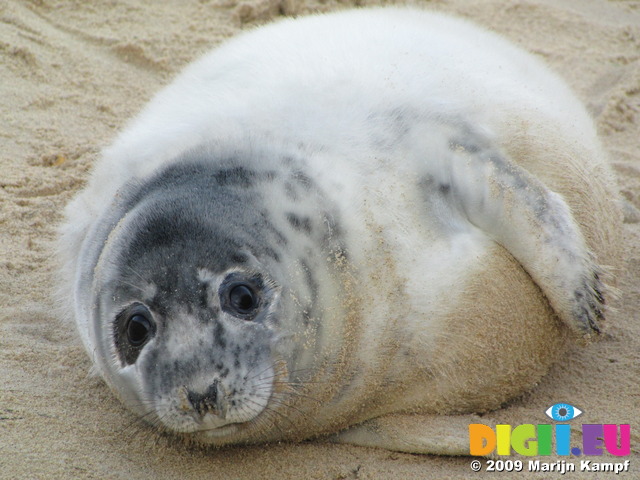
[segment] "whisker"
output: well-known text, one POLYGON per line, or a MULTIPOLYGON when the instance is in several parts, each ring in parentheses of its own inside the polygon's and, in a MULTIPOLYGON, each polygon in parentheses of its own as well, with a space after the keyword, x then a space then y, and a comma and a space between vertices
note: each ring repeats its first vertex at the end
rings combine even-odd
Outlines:
MULTIPOLYGON (((263 411, 264 412, 268 412, 272 414, 278 415, 281 418, 287 421, 292 425, 295 425, 292 419, 291 419, 282 413, 270 407, 265 407, 263 411)), ((257 405, 258 404, 250 400, 248 400, 248 401, 257 405)), ((275 426, 278 423, 274 423, 275 426)))
POLYGON ((127 268, 142 281, 147 283, 147 279, 145 278, 139 273, 133 269, 130 265, 126 265, 127 268))
POLYGON ((279 394, 277 395, 285 395, 298 397, 307 399, 316 402, 321 405, 322 401, 316 398, 309 395, 304 394, 297 391, 282 391, 277 393, 279 394))
POLYGON ((125 281, 120 279, 118 282, 119 283, 123 285, 126 285, 137 290, 138 290, 143 293, 145 292, 145 289, 137 285, 125 281))
MULTIPOLYGON (((251 377, 244 377, 247 382, 252 380, 257 377, 258 377, 270 369, 272 369, 276 370, 275 366, 277 362, 274 362, 255 375, 251 377)), ((278 374, 274 371, 274 376, 278 374)), ((251 372, 249 371, 248 370, 247 375, 251 372)))

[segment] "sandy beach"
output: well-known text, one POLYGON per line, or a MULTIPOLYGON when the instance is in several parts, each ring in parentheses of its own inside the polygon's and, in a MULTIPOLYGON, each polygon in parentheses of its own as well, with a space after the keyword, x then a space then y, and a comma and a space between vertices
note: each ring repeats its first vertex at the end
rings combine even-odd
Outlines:
MULTIPOLYGON (((0 0, 0 479, 246 479, 271 478, 300 479, 443 479, 516 478, 514 474, 471 471, 471 457, 419 456, 351 446, 334 445, 320 439, 299 444, 281 444, 206 450, 174 442, 141 423, 119 403, 100 379, 89 375, 90 364, 71 323, 56 317, 52 297, 56 282, 54 238, 64 205, 81 189, 100 151, 162 86, 167 84, 186 64, 238 32, 287 16, 385 3, 359 0, 201 0, 153 2, 145 0, 86 2, 79 0, 0 0)), ((592 113, 619 182, 625 215, 625 269, 615 273, 620 294, 599 341, 584 347, 575 345, 531 391, 492 414, 494 420, 512 425, 546 423, 545 410, 557 401, 571 402, 585 412, 579 423, 631 424, 632 456, 619 459, 608 456, 594 461, 618 462, 630 459, 630 470, 616 477, 640 479, 640 0, 602 0, 435 0, 410 2, 414 5, 462 16, 499 33, 543 59, 568 82, 592 113)), ((569 472, 563 478, 613 478, 611 473, 569 472)), ((544 476, 539 473, 522 474, 519 478, 561 478, 558 472, 544 476)), ((580 465, 580 458, 562 458, 567 461, 580 465)), ((555 462, 558 456, 539 459, 555 462)))

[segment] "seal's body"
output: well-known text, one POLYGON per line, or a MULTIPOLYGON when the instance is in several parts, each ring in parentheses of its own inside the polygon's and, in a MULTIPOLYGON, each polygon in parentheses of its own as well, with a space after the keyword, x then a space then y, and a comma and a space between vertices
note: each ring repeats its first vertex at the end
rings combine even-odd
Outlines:
POLYGON ((494 408, 535 384, 558 356, 569 333, 587 336, 597 331, 605 297, 599 265, 615 265, 620 224, 610 172, 588 115, 564 84, 535 59, 488 32, 450 17, 411 10, 379 9, 287 20, 238 37, 192 65, 157 97, 103 155, 86 189, 70 205, 60 241, 66 294, 83 341, 100 374, 128 406, 153 424, 206 443, 220 444, 306 438, 354 427, 334 437, 341 441, 426 453, 467 453, 466 435, 447 423, 445 442, 438 434, 440 415, 479 412, 494 408), (401 415, 414 415, 405 427, 401 415))

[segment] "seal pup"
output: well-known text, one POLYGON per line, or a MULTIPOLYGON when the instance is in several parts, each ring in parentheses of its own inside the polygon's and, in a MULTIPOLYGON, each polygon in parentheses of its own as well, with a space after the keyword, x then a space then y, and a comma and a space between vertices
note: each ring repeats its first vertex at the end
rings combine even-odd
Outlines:
POLYGON ((197 441, 217 445, 303 439, 331 433, 336 441, 421 453, 468 454, 467 424, 477 421, 472 414, 493 409, 535 385, 561 353, 568 338, 595 335, 604 316, 603 265, 616 265, 621 221, 611 174, 589 115, 562 81, 535 58, 487 31, 444 15, 409 9, 372 9, 286 20, 240 35, 193 64, 159 94, 102 155, 86 187, 68 206, 60 240, 63 294, 95 368, 126 406, 160 429, 197 441))

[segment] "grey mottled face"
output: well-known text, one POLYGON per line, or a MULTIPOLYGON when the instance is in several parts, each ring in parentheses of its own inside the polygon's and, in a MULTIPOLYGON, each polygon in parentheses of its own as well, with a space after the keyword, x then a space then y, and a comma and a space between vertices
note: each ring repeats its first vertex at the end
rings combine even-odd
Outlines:
POLYGON ((111 382, 127 405, 150 421, 176 432, 203 432, 210 439, 223 438, 258 420, 263 412, 272 412, 282 403, 272 400, 276 386, 290 381, 287 373, 300 351, 291 338, 305 336, 305 348, 313 348, 312 336, 322 315, 315 306, 330 247, 326 235, 338 229, 329 219, 309 179, 291 167, 291 160, 280 161, 280 170, 251 169, 231 160, 214 164, 202 159, 177 162, 146 182, 129 185, 120 193, 110 225, 97 234, 108 239, 96 269, 98 278, 96 316, 101 320, 96 335, 99 345, 108 344, 103 356, 113 358, 106 366, 111 382))
POLYGON ((113 339, 118 358, 123 368, 135 368, 141 375, 142 398, 153 403, 156 413, 164 425, 176 431, 193 431, 249 421, 261 413, 270 399, 278 365, 272 351, 278 335, 280 287, 258 269, 244 262, 218 271, 185 262, 180 262, 178 268, 162 268, 154 272, 144 263, 127 267, 121 278, 123 286, 116 289, 116 302, 125 306, 113 322, 113 339), (140 278, 148 279, 142 291, 135 293, 134 282, 140 283, 140 278))

